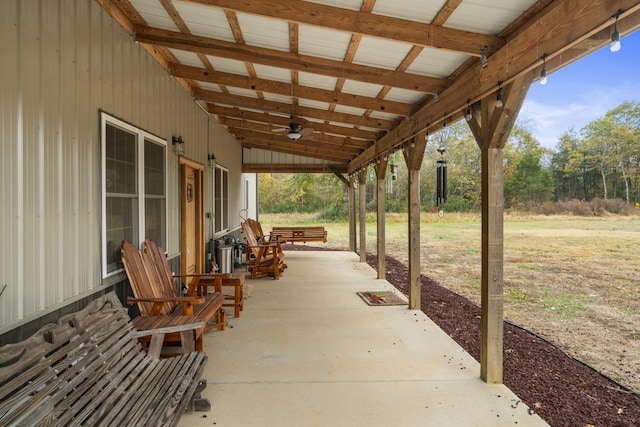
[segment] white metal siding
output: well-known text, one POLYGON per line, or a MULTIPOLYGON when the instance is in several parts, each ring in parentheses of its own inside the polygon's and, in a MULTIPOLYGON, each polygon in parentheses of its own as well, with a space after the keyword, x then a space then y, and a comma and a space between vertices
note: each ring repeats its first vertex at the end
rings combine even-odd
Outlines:
MULTIPOLYGON (((102 288, 100 269, 100 230, 101 208, 99 109, 168 140, 167 249, 172 254, 179 253, 180 223, 179 192, 179 163, 171 148, 171 135, 181 135, 186 143, 186 157, 206 165, 208 151, 208 117, 183 89, 92 0, 1 0, 0 5, 0 36, 3 59, 0 63, 0 198, 0 290, 7 285, 0 299, 0 333, 102 288)), ((233 229, 239 225, 236 213, 242 203, 241 148, 223 128, 211 119, 213 150, 221 163, 230 170, 230 224, 233 229)), ((206 182, 206 205, 211 206, 211 187, 206 182)))

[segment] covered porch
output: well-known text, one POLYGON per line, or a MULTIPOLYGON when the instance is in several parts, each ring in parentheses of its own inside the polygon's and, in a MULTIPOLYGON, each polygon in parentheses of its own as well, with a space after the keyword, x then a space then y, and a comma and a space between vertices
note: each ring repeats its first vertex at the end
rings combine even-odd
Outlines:
POLYGON ((286 253, 288 268, 280 280, 246 280, 252 289, 240 318, 230 318, 228 330, 221 332, 207 332, 205 348, 209 361, 203 376, 209 383, 202 396, 211 400, 212 411, 183 415, 180 426, 216 426, 321 425, 386 425, 542 426, 547 424, 528 408, 505 385, 485 383, 480 377, 480 364, 476 361, 420 311, 401 306, 368 306, 355 292, 395 290, 386 280, 378 279, 375 271, 351 252, 317 252, 295 251, 286 253))

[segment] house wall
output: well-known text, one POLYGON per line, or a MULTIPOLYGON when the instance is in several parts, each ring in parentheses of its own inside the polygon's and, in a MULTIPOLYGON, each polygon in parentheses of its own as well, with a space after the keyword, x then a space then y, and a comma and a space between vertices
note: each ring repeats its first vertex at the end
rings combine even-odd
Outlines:
MULTIPOLYGON (((0 337, 28 323, 31 328, 63 311, 72 311, 85 301, 114 287, 124 294, 123 274, 104 282, 101 276, 101 211, 100 130, 99 114, 100 110, 167 140, 168 175, 167 212, 167 250, 171 258, 179 257, 180 240, 179 161, 171 150, 171 136, 180 134, 185 141, 186 157, 206 165, 208 153, 212 150, 230 173, 230 228, 239 228, 238 212, 244 201, 244 176, 240 173, 242 152, 234 138, 200 108, 179 84, 92 0, 2 0, 0 4, 0 36, 3 59, 0 63, 0 195, 0 337)), ((213 212, 213 172, 207 167, 205 210, 213 212)), ((207 224, 205 239, 212 233, 207 224)))

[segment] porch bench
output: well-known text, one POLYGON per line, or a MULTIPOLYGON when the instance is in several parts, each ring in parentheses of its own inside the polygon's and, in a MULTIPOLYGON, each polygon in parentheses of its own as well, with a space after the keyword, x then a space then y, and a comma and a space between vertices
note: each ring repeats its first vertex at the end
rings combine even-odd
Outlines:
POLYGON ((299 226, 287 227, 280 226, 276 227, 273 227, 270 236, 270 241, 303 242, 303 243, 310 242, 327 242, 327 232, 323 226, 299 226))
POLYGON ((134 329, 132 322, 116 295, 112 292, 89 303, 85 309, 62 317, 56 324, 48 324, 31 337, 19 343, 5 345, 0 348, 0 425, 130 425, 143 426, 176 425, 183 412, 193 409, 193 397, 201 386, 200 379, 208 357, 203 353, 194 351, 193 328, 202 328, 201 324, 174 326, 141 332, 134 329), (179 332, 183 337, 184 354, 171 358, 159 359, 164 333, 179 332), (143 350, 137 338, 142 334, 153 334, 152 343, 148 353, 143 350))

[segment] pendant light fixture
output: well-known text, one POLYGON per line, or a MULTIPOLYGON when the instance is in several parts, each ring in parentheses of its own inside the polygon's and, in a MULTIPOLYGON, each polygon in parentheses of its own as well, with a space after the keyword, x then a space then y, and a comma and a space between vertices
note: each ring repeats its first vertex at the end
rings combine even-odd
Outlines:
POLYGON ((500 109, 503 108, 504 104, 503 102, 503 98, 501 94, 501 82, 499 82, 498 85, 498 89, 496 98, 496 102, 495 107, 500 109))
POLYGON ((610 51, 613 53, 619 52, 621 48, 620 35, 620 34, 617 29, 617 22, 619 17, 622 12, 621 10, 618 10, 614 16, 615 18, 614 28, 614 32, 612 33, 611 38, 610 51))
POLYGON ((482 47, 480 50, 480 56, 482 68, 487 68, 488 64, 488 59, 486 53, 485 47, 482 47))
POLYGON ((539 83, 543 86, 547 84, 547 77, 546 60, 547 54, 543 54, 542 58, 543 60, 543 68, 540 75, 540 79, 539 83))
POLYGON ((468 123, 469 122, 473 119, 473 115, 470 106, 470 102, 471 101, 467 100, 467 108, 465 111, 465 119, 468 123))

